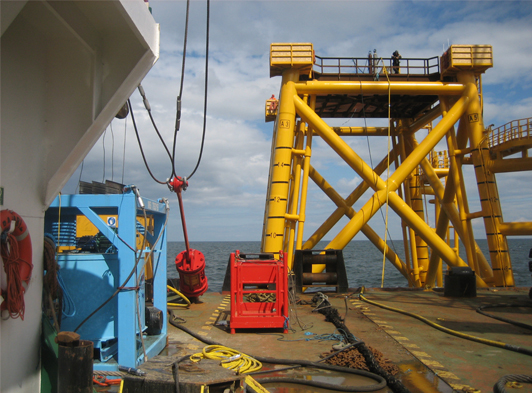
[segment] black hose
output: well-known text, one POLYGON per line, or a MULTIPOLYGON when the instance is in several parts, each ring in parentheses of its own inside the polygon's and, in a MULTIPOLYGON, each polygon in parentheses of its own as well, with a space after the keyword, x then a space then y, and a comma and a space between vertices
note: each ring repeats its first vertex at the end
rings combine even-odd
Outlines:
POLYGON ((388 310, 396 312, 413 317, 439 330, 452 335, 469 340, 496 347, 527 355, 532 357, 532 350, 525 348, 512 345, 497 341, 484 339, 484 338, 477 337, 453 330, 437 324, 419 315, 395 308, 384 305, 377 302, 371 301, 360 295, 360 299, 366 302, 388 310))
POLYGON ((506 386, 507 383, 509 382, 532 383, 532 376, 526 375, 506 375, 502 377, 501 377, 494 386, 494 390, 493 388, 494 393, 507 393, 506 386))
MULTIPOLYGON (((368 392, 380 390, 386 386, 386 380, 380 376, 371 372, 326 364, 308 361, 307 360, 281 359, 256 356, 249 354, 248 355, 263 363, 292 365, 296 364, 302 366, 311 367, 328 370, 353 374, 369 378, 377 381, 377 384, 364 386, 343 386, 327 384, 325 389, 331 389, 343 391, 358 392, 368 392)), ((187 333, 197 339, 209 345, 223 345, 219 343, 197 334, 190 329, 175 322, 169 318, 170 324, 179 329, 187 333)), ((315 386, 322 387, 324 386, 312 385, 318 383, 315 381, 294 380, 287 378, 268 378, 257 380, 261 383, 277 382, 290 383, 298 383, 300 384, 310 382, 309 386, 315 386)))
POLYGON ((178 367, 179 369, 179 360, 178 360, 172 364, 172 370, 174 382, 174 393, 180 393, 179 378, 178 367))
POLYGON ((495 319, 529 330, 532 330, 532 326, 527 324, 515 321, 501 317, 493 315, 483 311, 485 309, 490 308, 513 307, 525 307, 532 308, 532 305, 528 304, 495 304, 491 305, 486 305, 478 307, 476 311, 481 314, 489 317, 495 319))

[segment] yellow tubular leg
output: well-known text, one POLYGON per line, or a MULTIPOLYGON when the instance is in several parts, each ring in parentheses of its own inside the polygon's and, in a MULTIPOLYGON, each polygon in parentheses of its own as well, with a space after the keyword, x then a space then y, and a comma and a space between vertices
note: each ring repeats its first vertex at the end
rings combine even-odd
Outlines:
POLYGON ((276 254, 283 249, 283 238, 285 226, 285 215, 287 212, 287 203, 289 195, 290 165, 292 157, 292 151, 294 138, 295 122, 295 109, 292 98, 296 92, 294 84, 299 78, 299 74, 297 70, 290 69, 284 72, 280 98, 279 103, 279 113, 277 123, 277 128, 276 139, 274 142, 269 194, 269 200, 267 203, 267 214, 265 221, 263 244, 263 252, 267 252, 276 254))

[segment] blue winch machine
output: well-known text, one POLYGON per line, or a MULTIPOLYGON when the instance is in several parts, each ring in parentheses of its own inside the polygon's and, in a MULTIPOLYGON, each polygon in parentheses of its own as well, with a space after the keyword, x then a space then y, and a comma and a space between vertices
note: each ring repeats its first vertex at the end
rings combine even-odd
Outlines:
POLYGON ((76 312, 62 316, 61 331, 73 331, 77 328, 82 339, 93 341, 95 350, 94 370, 118 371, 118 366, 136 367, 147 359, 159 354, 165 346, 167 337, 166 302, 166 220, 168 212, 168 203, 141 198, 133 187, 122 194, 93 194, 59 195, 47 210, 45 218, 45 232, 54 236, 57 242, 59 273, 64 285, 65 296, 69 297, 76 312), (83 321, 109 299, 116 292, 114 297, 78 328, 83 321))

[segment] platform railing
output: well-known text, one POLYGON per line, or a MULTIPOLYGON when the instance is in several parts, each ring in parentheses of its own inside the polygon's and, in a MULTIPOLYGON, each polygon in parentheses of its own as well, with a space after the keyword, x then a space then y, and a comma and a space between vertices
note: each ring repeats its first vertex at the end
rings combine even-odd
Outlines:
POLYGON ((448 153, 446 150, 442 151, 434 151, 434 150, 429 153, 429 160, 431 163, 433 168, 444 169, 449 168, 449 158, 448 153))
POLYGON ((526 118, 511 121, 501 126, 494 129, 489 129, 489 143, 491 148, 498 146, 511 141, 528 139, 532 142, 532 118, 526 118))
MULTIPOLYGON (((336 75, 341 76, 366 74, 364 75, 371 75, 383 73, 383 69, 385 66, 389 74, 394 74, 394 69, 391 58, 375 58, 327 57, 316 56, 313 71, 323 75, 336 75)), ((402 75, 430 76, 429 75, 439 74, 440 70, 439 56, 429 58, 402 58, 400 62, 399 73, 402 75)))

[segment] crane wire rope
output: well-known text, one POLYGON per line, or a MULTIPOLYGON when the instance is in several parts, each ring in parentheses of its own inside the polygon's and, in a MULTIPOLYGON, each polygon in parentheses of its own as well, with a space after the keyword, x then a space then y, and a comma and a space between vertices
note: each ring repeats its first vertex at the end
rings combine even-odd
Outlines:
POLYGON ((106 164, 106 154, 105 145, 105 141, 107 130, 107 128, 106 128, 103 134, 102 142, 103 154, 103 167, 102 180, 102 184, 105 180, 106 164))
POLYGON ((79 176, 76 188, 75 193, 77 193, 79 188, 83 171, 84 167, 84 160, 82 160, 79 176))
MULTIPOLYGON (((385 224, 385 235, 383 253, 383 267, 381 283, 381 287, 383 287, 384 281, 384 269, 386 257, 387 239, 389 237, 395 253, 396 251, 394 243, 389 232, 388 221, 388 187, 389 183, 388 178, 389 178, 390 158, 391 114, 391 84, 382 57, 383 69, 388 80, 388 136, 387 159, 386 201, 386 214, 384 215, 381 208, 378 209, 385 224)), ((359 81, 361 93, 362 110, 363 114, 366 133, 366 137, 371 167, 374 169, 369 140, 369 136, 367 132, 367 119, 365 109, 363 90, 361 81, 359 75, 359 81)), ((377 181, 377 175, 374 170, 373 172, 375 179, 375 184, 377 181)))
POLYGON ((173 141, 172 156, 172 171, 175 176, 175 155, 177 140, 177 134, 180 128, 181 112, 181 104, 184 84, 184 80, 186 59, 186 54, 188 38, 189 9, 190 5, 190 0, 187 0, 185 26, 183 48, 183 52, 181 72, 179 94, 176 100, 176 115, 174 135, 173 141))
POLYGON ((207 11, 206 34, 206 53, 205 66, 204 99, 203 127, 201 145, 200 150, 198 158, 196 165, 194 169, 189 176, 186 177, 186 179, 190 179, 194 175, 198 168, 200 164, 202 157, 204 146, 205 137, 206 131, 207 109, 207 103, 208 81, 208 71, 209 55, 209 51, 210 13, 210 0, 207 0, 207 11))
MULTIPOLYGON (((161 135, 157 126, 144 90, 139 83, 138 89, 153 126, 171 162, 171 173, 169 178, 177 177, 175 166, 175 151, 177 143, 177 133, 180 127, 181 105, 181 100, 184 82, 186 51, 186 47, 188 36, 189 0, 187 0, 186 20, 182 69, 180 88, 179 95, 177 99, 177 103, 176 124, 174 132, 173 145, 171 153, 161 135)), ((206 132, 207 109, 208 97, 208 74, 210 31, 210 0, 207 0, 206 43, 204 93, 203 126, 200 150, 196 164, 192 172, 184 179, 190 179, 196 172, 201 162, 204 148, 206 132)), ((130 100, 128 100, 128 103, 142 156, 146 167, 153 180, 160 184, 168 184, 168 181, 162 181, 157 179, 153 174, 148 165, 140 139, 130 100)))
MULTIPOLYGON (((362 112, 364 121, 364 127, 366 135, 366 139, 367 143, 370 162, 372 169, 374 169, 372 157, 370 144, 368 130, 367 119, 364 100, 364 96, 363 91, 362 82, 359 74, 359 81, 361 93, 362 112)), ((389 233, 389 229, 386 225, 386 231, 388 232, 388 236, 392 245, 393 250, 397 253, 393 239, 389 233)), ((385 218, 382 212, 382 209, 379 209, 384 223, 385 218)), ((374 170, 373 172, 375 177, 377 176, 374 170)), ((388 161, 389 159, 389 150, 388 152, 388 161)), ((376 184, 376 177, 375 182, 376 184)), ((389 166, 389 161, 388 164, 389 166)))
POLYGON ((111 136, 112 140, 111 159, 111 180, 114 181, 114 133, 112 125, 112 121, 110 124, 111 136))
POLYGON ((123 151, 122 168, 122 172, 121 183, 124 184, 125 163, 126 149, 126 145, 127 127, 127 117, 124 122, 124 138, 123 151))
MULTIPOLYGON (((143 101, 145 108, 148 113, 151 122, 157 135, 163 146, 166 152, 171 163, 172 165, 173 161, 173 158, 157 126, 151 110, 151 107, 141 84, 138 85, 138 90, 143 99, 143 101)), ((172 177, 173 173, 172 172, 170 177, 172 177)))
POLYGON ((383 70, 387 78, 388 86, 388 119, 387 158, 387 167, 386 190, 386 198, 385 221, 385 229, 383 259, 382 265, 381 288, 385 287, 384 286, 385 267, 386 255, 387 241, 387 237, 389 233, 388 223, 389 213, 389 188, 390 166, 390 151, 391 129, 391 85, 386 67, 385 67, 383 59, 381 58, 382 63, 383 61, 383 70))
POLYGON ((161 181, 156 178, 152 172, 150 168, 146 159, 140 138, 138 130, 135 119, 132 105, 130 100, 129 98, 127 102, 129 107, 129 108, 134 128, 137 139, 143 160, 147 170, 150 175, 154 181, 160 184, 166 184, 166 181, 161 181))

